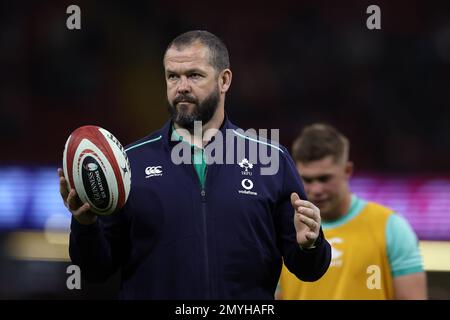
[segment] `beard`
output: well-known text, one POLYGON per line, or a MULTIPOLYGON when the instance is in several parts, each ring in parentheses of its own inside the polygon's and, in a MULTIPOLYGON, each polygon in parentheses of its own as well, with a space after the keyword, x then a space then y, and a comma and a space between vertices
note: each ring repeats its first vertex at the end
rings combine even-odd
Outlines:
POLYGON ((177 95, 173 101, 169 101, 168 109, 170 114, 173 121, 181 127, 189 130, 193 130, 195 121, 201 121, 203 125, 210 121, 214 115, 218 107, 220 96, 219 90, 216 86, 215 90, 200 103, 196 98, 188 94, 183 94, 177 95), (189 111, 189 108, 184 106, 177 108, 177 104, 180 102, 187 102, 193 104, 194 106, 192 111, 189 111))

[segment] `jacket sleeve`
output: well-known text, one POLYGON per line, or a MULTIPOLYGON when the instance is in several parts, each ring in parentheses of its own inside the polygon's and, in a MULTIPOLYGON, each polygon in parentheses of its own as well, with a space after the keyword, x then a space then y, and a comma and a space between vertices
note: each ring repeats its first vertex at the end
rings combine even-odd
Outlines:
POLYGON ((96 223, 87 226, 79 223, 72 217, 69 250, 69 252, 72 262, 80 267, 82 276, 87 280, 93 282, 104 282, 117 271, 129 252, 130 245, 129 240, 129 223, 126 217, 126 210, 123 209, 109 216, 98 216, 96 223))
POLYGON ((296 275, 299 280, 306 281, 315 281, 319 279, 324 275, 328 268, 331 260, 331 247, 325 238, 321 227, 319 236, 315 243, 315 248, 311 249, 301 249, 296 240, 296 233, 294 223, 294 210, 291 204, 290 198, 291 192, 296 192, 301 199, 307 200, 301 180, 296 168, 292 159, 286 150, 282 157, 283 172, 279 173, 283 175, 283 185, 277 214, 279 226, 278 241, 283 257, 284 263, 290 272, 296 275))

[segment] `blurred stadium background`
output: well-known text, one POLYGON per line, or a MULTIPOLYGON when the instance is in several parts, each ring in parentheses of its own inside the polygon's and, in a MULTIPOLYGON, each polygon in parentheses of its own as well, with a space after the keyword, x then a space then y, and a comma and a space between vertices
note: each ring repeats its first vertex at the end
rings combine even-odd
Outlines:
POLYGON ((0 299, 60 298, 65 299, 98 298, 115 298, 117 276, 105 285, 82 284, 82 290, 67 290, 69 214, 60 201, 56 168, 61 165, 64 144, 70 132, 81 125, 93 124, 108 128, 126 145, 160 127, 167 118, 162 56, 168 42, 177 35, 190 29, 206 29, 222 37, 230 51, 234 80, 225 105, 230 118, 244 128, 279 128, 282 143, 288 147, 304 125, 317 121, 333 124, 350 138, 352 159, 357 167, 351 188, 360 196, 389 206, 405 216, 418 234, 428 276, 430 298, 450 300, 450 2, 405 1, 385 2, 346 1, 342 3, 317 1, 229 2, 225 3, 170 1, 28 1, 2 1, 0 9, 0 138, 2 145, 0 158, 0 299), (382 15, 382 31, 370 31, 365 27, 368 4, 379 4, 382 15), (81 7, 81 31, 71 31, 66 28, 66 9, 72 3, 81 7))

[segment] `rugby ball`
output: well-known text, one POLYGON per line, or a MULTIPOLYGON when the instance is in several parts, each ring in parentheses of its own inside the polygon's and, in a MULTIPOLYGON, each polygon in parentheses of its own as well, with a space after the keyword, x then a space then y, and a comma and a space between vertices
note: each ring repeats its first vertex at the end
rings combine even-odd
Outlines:
POLYGON ((74 188, 83 203, 88 202, 93 212, 100 215, 109 215, 117 211, 123 207, 127 201, 131 185, 131 172, 129 160, 125 151, 118 139, 113 136, 110 132, 98 126, 89 125, 80 127, 71 133, 65 145, 63 156, 63 167, 64 173, 69 189, 74 188))

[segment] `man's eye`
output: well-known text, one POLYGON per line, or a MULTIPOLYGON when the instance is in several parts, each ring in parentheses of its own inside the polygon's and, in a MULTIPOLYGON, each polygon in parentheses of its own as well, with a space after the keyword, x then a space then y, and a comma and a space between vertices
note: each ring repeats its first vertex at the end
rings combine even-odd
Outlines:
POLYGON ((329 176, 320 176, 322 177, 318 177, 317 180, 323 183, 324 183, 330 180, 331 177, 329 176))
POLYGON ((176 78, 178 77, 174 74, 170 74, 166 77, 170 80, 172 80, 176 78))
POLYGON ((191 73, 189 77, 192 78, 196 79, 201 77, 201 75, 197 73, 193 73, 192 75, 191 73))

